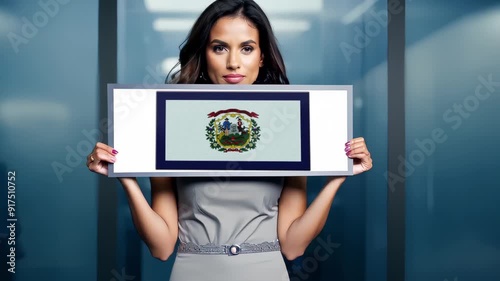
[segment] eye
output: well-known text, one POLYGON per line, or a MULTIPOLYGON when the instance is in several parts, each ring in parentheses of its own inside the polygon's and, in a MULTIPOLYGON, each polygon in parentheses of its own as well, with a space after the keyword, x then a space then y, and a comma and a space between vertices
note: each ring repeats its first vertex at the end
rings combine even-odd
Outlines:
POLYGON ((245 46, 242 48, 242 52, 245 54, 249 54, 255 49, 251 46, 245 46))
POLYGON ((214 45, 216 46, 212 46, 214 47, 212 48, 215 53, 220 53, 224 51, 225 50, 224 46, 220 45, 214 45))

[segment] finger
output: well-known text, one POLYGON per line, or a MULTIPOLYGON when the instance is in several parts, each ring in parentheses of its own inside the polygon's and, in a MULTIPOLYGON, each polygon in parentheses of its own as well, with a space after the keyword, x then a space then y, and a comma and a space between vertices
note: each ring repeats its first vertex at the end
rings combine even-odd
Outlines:
POLYGON ((114 147, 109 146, 106 144, 99 142, 97 142, 95 147, 94 150, 99 149, 105 150, 106 151, 110 154, 114 155, 118 154, 118 151, 113 148, 114 147))
POLYGON ((346 143, 346 147, 345 150, 346 152, 350 151, 355 150, 359 153, 360 150, 364 150, 368 151, 364 138, 360 137, 352 140, 350 142, 346 143))
POLYGON ((370 159, 371 159, 371 157, 369 153, 365 152, 355 153, 357 152, 350 152, 346 153, 347 157, 354 159, 361 159, 362 161, 366 161, 370 159))
POLYGON ((349 140, 346 144, 347 147, 348 145, 351 146, 353 145, 362 142, 360 143, 364 143, 365 141, 363 137, 360 137, 356 138, 349 140))
POLYGON ((353 144, 349 146, 346 146, 345 152, 356 150, 359 154, 360 151, 368 151, 366 144, 363 142, 360 142, 353 144))
POLYGON ((87 160, 86 163, 87 167, 88 167, 94 162, 97 160, 95 154, 96 147, 95 149, 94 147, 94 150, 87 156, 87 160))
POLYGON ((114 154, 110 153, 106 150, 102 149, 98 148, 100 149, 96 149, 93 154, 90 155, 94 158, 94 163, 104 162, 109 163, 115 163, 116 159, 116 157, 114 154))
POLYGON ((119 152, 112 147, 100 142, 97 142, 92 152, 87 157, 87 166, 88 166, 93 162, 100 159, 97 158, 100 151, 104 151, 110 155, 111 156, 115 155, 119 152))
POLYGON ((351 153, 353 152, 346 154, 349 158, 356 159, 360 159, 362 161, 371 161, 371 157, 369 153, 364 152, 358 153, 351 153))
POLYGON ((106 170, 101 172, 107 172, 107 167, 108 163, 115 163, 116 159, 115 155, 111 154, 106 150, 99 148, 95 148, 95 149, 87 158, 87 166, 91 171, 98 172, 105 166, 106 170))
POLYGON ((366 147, 366 145, 363 138, 358 138, 350 141, 345 144, 345 151, 346 153, 350 151, 364 147, 366 147))
POLYGON ((360 142, 357 142, 353 144, 349 145, 346 145, 345 150, 346 153, 352 152, 356 153, 367 152, 368 150, 366 145, 364 141, 360 142))

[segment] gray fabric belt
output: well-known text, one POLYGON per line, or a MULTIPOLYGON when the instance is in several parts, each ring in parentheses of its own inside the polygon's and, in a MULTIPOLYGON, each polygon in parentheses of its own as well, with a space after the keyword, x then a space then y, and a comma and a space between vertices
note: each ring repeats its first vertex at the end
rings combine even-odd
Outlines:
POLYGON ((178 253, 202 254, 209 255, 228 255, 230 256, 242 254, 257 253, 265 252, 280 251, 280 245, 278 240, 271 242, 265 242, 258 244, 252 244, 248 243, 227 245, 215 245, 211 244, 203 245, 198 245, 190 242, 188 243, 180 243, 178 249, 178 253))

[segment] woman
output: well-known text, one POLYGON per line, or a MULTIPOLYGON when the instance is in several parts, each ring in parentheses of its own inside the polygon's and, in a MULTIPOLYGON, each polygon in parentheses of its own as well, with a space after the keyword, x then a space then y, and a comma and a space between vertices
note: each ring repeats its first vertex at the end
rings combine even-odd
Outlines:
MULTIPOLYGON (((345 177, 331 177, 314 201, 307 208, 305 176, 284 178, 229 178, 225 179, 201 178, 151 178, 152 202, 150 207, 134 178, 119 178, 128 197, 134 224, 154 257, 165 261, 173 252, 178 239, 180 243, 170 280, 289 280, 282 254, 290 261, 302 255, 309 244, 319 233, 324 225, 333 200, 345 177)), ((173 82, 180 83, 249 84, 255 83, 276 84, 288 84, 285 67, 269 22, 265 14, 253 0, 220 0, 213 3, 203 12, 194 25, 180 53, 181 70, 174 75, 173 82)), ((354 175, 372 169, 372 160, 363 139, 357 138, 348 142, 345 149, 347 156, 354 159, 354 175)), ((87 165, 91 171, 107 175, 107 163, 115 163, 118 151, 99 142, 88 158, 87 165)))

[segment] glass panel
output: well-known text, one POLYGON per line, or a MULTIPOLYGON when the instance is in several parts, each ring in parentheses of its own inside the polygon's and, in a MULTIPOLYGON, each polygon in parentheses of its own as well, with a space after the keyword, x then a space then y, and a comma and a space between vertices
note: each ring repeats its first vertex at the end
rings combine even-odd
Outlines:
POLYGON ((500 6, 498 1, 471 1, 461 2, 446 0, 442 1, 407 1, 406 96, 406 146, 406 159, 401 160, 401 173, 406 173, 407 212, 406 217, 406 262, 407 280, 500 280, 500 231, 498 205, 500 194, 497 160, 500 156, 497 146, 500 141, 500 95, 500 73, 499 62, 500 38, 500 6))
POLYGON ((99 134, 97 115, 98 82, 97 65, 98 1, 24 1, 1 1, 0 7, 0 169, 2 186, 0 190, 0 280, 95 280, 97 273, 97 177, 89 173, 84 163, 99 134), (7 221, 7 200, 8 171, 15 171, 15 205, 16 222, 7 221), (8 273, 7 255, 15 251, 15 274, 8 273), (15 230, 6 228, 5 224, 15 223, 15 230))
MULTIPOLYGON (((354 114, 354 135, 365 137, 376 163, 374 169, 367 174, 348 179, 336 198, 325 229, 311 245, 304 256, 288 264, 292 280, 384 280, 386 275, 386 182, 383 175, 387 168, 387 54, 387 9, 385 1, 331 1, 313 0, 305 2, 297 0, 257 1, 268 14, 276 34, 287 67, 288 75, 292 84, 353 84, 355 105, 354 114), (327 251, 327 259, 318 257, 315 251, 327 251), (324 248, 327 241, 331 241, 330 248, 324 248)), ((119 1, 118 40, 118 83, 143 84, 163 83, 168 72, 178 60, 179 48, 196 18, 211 1, 202 0, 190 1, 189 5, 167 0, 146 0, 142 1, 119 1)), ((141 277, 145 280, 162 280, 169 275, 173 257, 166 264, 154 260, 143 246, 141 277)), ((128 214, 126 197, 122 194, 120 208, 123 212, 120 221, 123 229, 131 230, 131 219, 128 214)), ((309 178, 308 196, 311 201, 319 192, 324 179, 320 177, 309 178)), ((124 257, 128 253, 136 253, 126 244, 119 244, 123 251, 120 256, 124 257)), ((144 180, 142 189, 149 199, 149 183, 144 180)))

